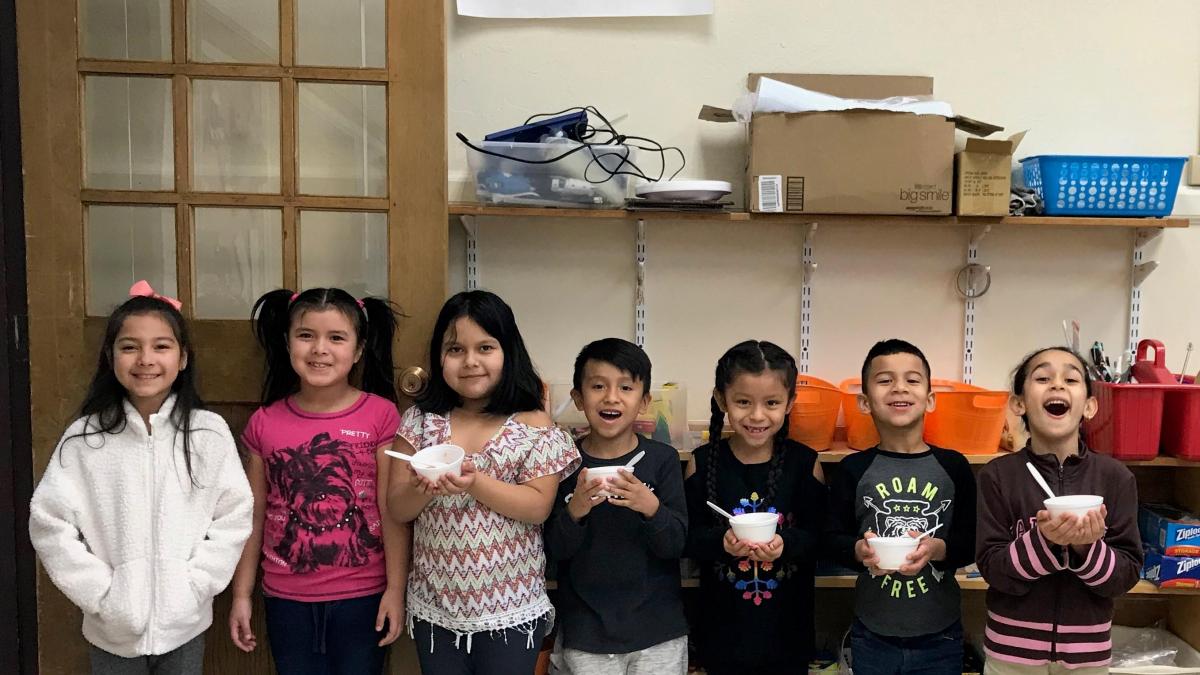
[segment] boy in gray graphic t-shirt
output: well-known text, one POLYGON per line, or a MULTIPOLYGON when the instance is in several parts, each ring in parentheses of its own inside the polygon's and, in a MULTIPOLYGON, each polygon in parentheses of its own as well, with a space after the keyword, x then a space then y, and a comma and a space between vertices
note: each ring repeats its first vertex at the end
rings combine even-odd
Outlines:
POLYGON ((963 649, 959 590, 954 571, 973 561, 976 496, 973 476, 967 459, 955 451, 929 446, 923 441, 924 417, 934 404, 928 361, 917 347, 898 339, 877 343, 868 354, 863 367, 860 409, 872 415, 881 440, 876 447, 844 458, 831 481, 831 501, 828 533, 834 561, 862 571, 856 585, 855 621, 851 629, 852 666, 857 675, 919 673, 957 675, 962 672, 963 649), (870 538, 909 536, 935 529, 897 570, 882 570, 869 542, 870 538))

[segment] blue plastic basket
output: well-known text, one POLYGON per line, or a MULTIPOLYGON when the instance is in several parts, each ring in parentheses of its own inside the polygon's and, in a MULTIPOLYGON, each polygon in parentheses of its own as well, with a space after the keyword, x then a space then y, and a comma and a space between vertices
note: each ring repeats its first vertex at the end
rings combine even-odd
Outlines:
POLYGON ((1026 185, 1043 198, 1046 215, 1085 216, 1163 217, 1171 214, 1186 157, 1138 157, 1116 156, 1040 155, 1020 159, 1026 185))

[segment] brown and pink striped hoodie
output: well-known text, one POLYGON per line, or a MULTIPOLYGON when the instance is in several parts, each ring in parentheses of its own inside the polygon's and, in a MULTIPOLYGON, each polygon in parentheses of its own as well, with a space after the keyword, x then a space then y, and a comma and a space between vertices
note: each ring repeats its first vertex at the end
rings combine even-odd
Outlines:
POLYGON ((1137 527, 1137 484, 1132 474, 1121 462, 1081 447, 1079 453, 1060 465, 1055 455, 1035 455, 1027 444, 1024 450, 988 463, 978 476, 977 566, 988 583, 985 646, 987 657, 1016 664, 1036 666, 1054 662, 1069 668, 1106 666, 1110 663, 1113 598, 1126 593, 1138 580, 1144 558, 1137 527), (1042 509, 1045 496, 1024 466, 1031 461, 1057 495, 1090 494, 1103 496, 1108 509, 1106 534, 1083 554, 1048 542, 1036 526, 1036 512, 1042 509))

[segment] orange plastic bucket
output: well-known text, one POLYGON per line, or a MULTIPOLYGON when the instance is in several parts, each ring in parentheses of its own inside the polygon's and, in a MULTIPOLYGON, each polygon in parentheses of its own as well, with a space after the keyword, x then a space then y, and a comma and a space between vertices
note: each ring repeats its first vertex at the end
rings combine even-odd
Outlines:
POLYGON ((847 443, 850 448, 857 450, 863 450, 876 446, 879 441, 879 436, 872 418, 869 414, 860 412, 857 399, 862 390, 861 383, 861 378, 852 378, 842 381, 839 386, 842 400, 842 410, 847 436, 847 443))
POLYGON ((800 375, 797 381, 795 402, 789 417, 789 438, 804 444, 817 451, 827 450, 831 447, 842 402, 841 391, 831 383, 806 375, 800 375))
POLYGON ((988 390, 960 382, 951 382, 952 391, 938 391, 935 410, 927 414, 924 437, 927 443, 967 454, 991 454, 997 452, 1006 417, 1005 412, 1009 396, 1008 392, 988 390))

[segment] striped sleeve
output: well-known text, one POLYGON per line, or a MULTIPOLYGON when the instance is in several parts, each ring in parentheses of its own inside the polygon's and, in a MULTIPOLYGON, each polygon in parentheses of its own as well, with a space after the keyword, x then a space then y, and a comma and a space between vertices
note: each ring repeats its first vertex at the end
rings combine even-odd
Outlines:
POLYGON ((1111 660, 1111 620, 1094 624, 1055 624, 1014 619, 989 609, 984 636, 984 649, 988 658, 1022 666, 1043 666, 1052 662, 1062 664, 1069 670, 1080 668, 1099 668, 1108 666, 1111 660))
POLYGON ((1137 527, 1137 489, 1135 477, 1127 469, 1120 467, 1126 474, 1119 489, 1106 494, 1106 502, 1109 506, 1105 536, 1092 544, 1083 555, 1073 555, 1071 559, 1082 559, 1079 563, 1070 565, 1068 569, 1078 577, 1090 591, 1100 596, 1112 598, 1122 595, 1137 583, 1143 564, 1143 552, 1137 527))
POLYGON ((1010 531, 1009 523, 1020 516, 1014 517, 996 479, 995 473, 989 465, 980 472, 978 498, 978 524, 976 536, 976 561, 982 575, 991 586, 1004 593, 1020 596, 1027 594, 1036 580, 1066 569, 1062 548, 1047 541, 1035 524, 1014 539, 1010 531))

